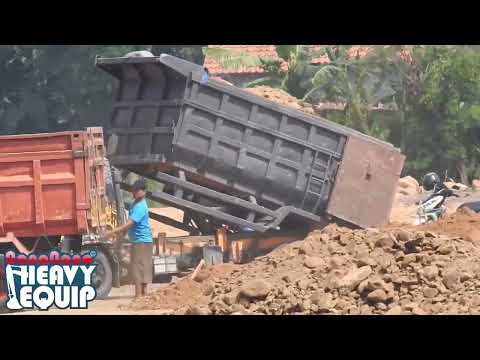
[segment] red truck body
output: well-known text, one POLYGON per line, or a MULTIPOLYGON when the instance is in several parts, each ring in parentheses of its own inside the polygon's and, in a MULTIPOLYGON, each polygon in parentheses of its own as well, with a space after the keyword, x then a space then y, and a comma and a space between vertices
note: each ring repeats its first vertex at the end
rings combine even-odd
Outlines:
POLYGON ((106 219, 105 208, 105 193, 103 161, 104 153, 103 133, 101 128, 89 128, 85 131, 75 131, 56 133, 0 136, 0 236, 4 236, 8 232, 12 232, 18 237, 30 237, 86 234, 105 224, 106 219))

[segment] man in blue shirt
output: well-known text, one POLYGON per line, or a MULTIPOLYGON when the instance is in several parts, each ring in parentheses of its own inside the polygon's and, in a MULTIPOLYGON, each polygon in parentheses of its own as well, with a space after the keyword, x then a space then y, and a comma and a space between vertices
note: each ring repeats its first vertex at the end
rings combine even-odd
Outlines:
POLYGON ((135 297, 145 296, 148 284, 152 282, 153 265, 152 261, 153 251, 153 242, 151 230, 149 222, 149 210, 145 199, 146 191, 146 186, 144 180, 137 180, 132 187, 132 194, 135 200, 129 211, 129 218, 127 223, 115 229, 106 235, 111 237, 118 233, 124 233, 128 230, 129 239, 132 243, 131 252, 131 257, 130 261, 132 278, 135 285, 135 297))
POLYGON ((202 75, 201 82, 203 84, 207 83, 209 79, 209 72, 208 68, 205 67, 204 70, 204 74, 202 75))

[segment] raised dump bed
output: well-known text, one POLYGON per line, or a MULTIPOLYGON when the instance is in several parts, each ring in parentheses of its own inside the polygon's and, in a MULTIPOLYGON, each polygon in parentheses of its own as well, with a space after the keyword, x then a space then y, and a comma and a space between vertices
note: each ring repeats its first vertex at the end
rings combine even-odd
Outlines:
POLYGON ((118 79, 119 85, 111 116, 105 124, 108 155, 112 165, 126 169, 166 184, 165 191, 148 195, 153 199, 167 203, 187 211, 198 225, 199 221, 250 228, 262 232, 285 223, 314 223, 335 218, 360 227, 382 225, 388 220, 398 180, 405 157, 391 145, 319 117, 309 115, 275 103, 235 87, 211 80, 203 82, 204 69, 198 65, 167 55, 157 57, 97 58, 96 65, 118 79))

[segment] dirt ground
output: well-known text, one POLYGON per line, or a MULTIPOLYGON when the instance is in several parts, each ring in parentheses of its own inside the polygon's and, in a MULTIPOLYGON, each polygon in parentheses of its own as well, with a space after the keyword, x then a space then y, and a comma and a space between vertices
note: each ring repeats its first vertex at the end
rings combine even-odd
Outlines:
MULTIPOLYGON (((113 288, 109 297, 104 300, 96 300, 89 304, 89 308, 87 309, 71 310, 51 309, 47 312, 39 311, 25 311, 8 314, 3 315, 46 315, 44 314, 53 315, 129 315, 133 314, 138 315, 155 315, 163 312, 162 311, 156 310, 132 311, 124 309, 132 302, 134 296, 134 289, 133 285, 126 285, 119 288, 113 288)), ((155 291, 168 285, 169 284, 153 284, 151 287, 151 291, 155 291)))
MULTIPOLYGON (((480 215, 454 212, 463 202, 480 201, 480 192, 466 191, 459 192, 460 198, 449 198, 446 203, 450 217, 428 226, 414 227, 416 203, 427 195, 421 194, 397 197, 391 213, 391 224, 385 228, 354 231, 329 225, 326 229, 313 231, 304 241, 293 243, 245 265, 224 264, 202 270, 196 282, 188 276, 170 284, 162 283, 153 284, 148 297, 133 301, 134 289, 131 285, 112 290, 109 299, 93 301, 87 310, 49 310, 48 315, 126 315, 211 314, 433 314, 480 313, 480 295, 476 295, 480 285, 480 267, 480 215)), ((153 224, 155 232, 167 232, 167 236, 180 236, 165 225, 153 224)), ((181 214, 166 208, 157 211, 162 214, 181 219, 181 214)), ((22 311, 14 315, 37 315, 46 313, 38 311, 22 311)))

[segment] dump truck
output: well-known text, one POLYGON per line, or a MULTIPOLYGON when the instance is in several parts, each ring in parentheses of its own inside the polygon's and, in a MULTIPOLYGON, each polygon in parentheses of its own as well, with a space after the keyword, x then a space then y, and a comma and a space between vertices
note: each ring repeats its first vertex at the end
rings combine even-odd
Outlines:
MULTIPOLYGON (((0 136, 0 236, 3 240, 0 244, 0 262, 4 262, 3 255, 10 250, 19 251, 15 242, 6 241, 8 232, 12 234, 28 252, 41 252, 56 249, 66 253, 75 252, 86 252, 92 249, 96 250, 95 262, 97 266, 93 280, 97 293, 97 298, 106 297, 113 286, 120 287, 121 269, 121 251, 113 241, 102 240, 101 233, 110 230, 120 222, 125 221, 125 212, 116 205, 123 203, 114 199, 116 194, 111 176, 110 168, 106 159, 102 127, 83 131, 5 136, 0 136)), ((0 306, 6 302, 7 293, 2 277, 3 263, 0 263, 0 306)))
MULTIPOLYGON (((203 259, 208 263, 227 261, 243 262, 288 242, 302 238, 310 229, 333 222, 346 226, 363 228, 384 225, 388 220, 405 157, 392 145, 322 118, 291 109, 232 86, 206 78, 203 67, 175 57, 164 55, 95 59, 96 66, 118 79, 118 86, 111 112, 101 128, 60 133, 5 136, 0 138, 0 238, 12 232, 31 252, 59 247, 64 251, 83 251, 93 248, 97 250, 96 286, 99 297, 107 296, 112 286, 119 286, 128 260, 125 241, 103 241, 100 233, 125 222, 125 205, 121 190, 130 190, 129 174, 153 180, 161 190, 147 191, 147 198, 183 211, 182 221, 151 213, 151 218, 188 232, 189 236, 171 239, 155 233, 154 273, 176 273, 180 267, 191 268, 203 259)), ((0 255, 12 248, 13 244, 0 242, 0 255)), ((0 287, 0 297, 6 298, 5 290, 0 287)))
MULTIPOLYGON (((203 67, 166 54, 159 56, 96 58, 96 66, 119 80, 110 115, 104 123, 108 158, 113 166, 121 170, 123 180, 130 172, 161 184, 161 191, 148 191, 147 198, 180 209, 184 212, 183 222, 165 218, 157 219, 196 235, 213 235, 220 229, 226 229, 229 238, 233 236, 243 244, 259 244, 259 234, 275 238, 280 230, 305 229, 333 222, 352 227, 367 228, 387 223, 405 158, 393 145, 324 119, 283 106, 233 86, 206 78, 203 67)), ((128 181, 122 180, 121 188, 129 189, 128 181)), ((232 244, 226 244, 222 249, 232 249, 232 244)), ((245 250, 256 246, 245 245, 245 250)))

